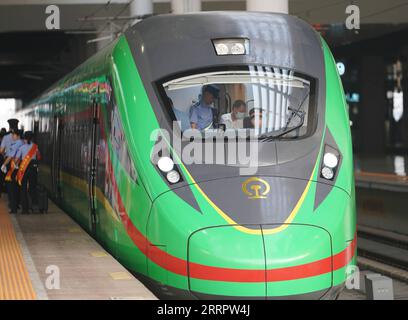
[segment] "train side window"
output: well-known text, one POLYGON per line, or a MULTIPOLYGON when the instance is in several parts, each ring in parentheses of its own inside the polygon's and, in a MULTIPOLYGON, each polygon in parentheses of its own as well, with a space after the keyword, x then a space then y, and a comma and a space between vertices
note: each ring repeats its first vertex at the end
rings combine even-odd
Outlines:
POLYGON ((134 163, 129 152, 129 147, 127 142, 125 138, 125 134, 123 128, 118 107, 115 99, 113 89, 111 92, 110 99, 109 108, 111 108, 110 113, 110 128, 109 132, 110 132, 109 138, 111 143, 112 148, 114 152, 118 158, 122 166, 126 171, 132 180, 136 182, 137 180, 137 171, 135 167, 134 163))

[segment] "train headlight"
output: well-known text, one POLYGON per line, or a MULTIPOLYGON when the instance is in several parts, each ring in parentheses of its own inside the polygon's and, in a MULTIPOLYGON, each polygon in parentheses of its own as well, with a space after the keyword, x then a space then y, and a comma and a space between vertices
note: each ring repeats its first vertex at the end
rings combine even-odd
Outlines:
POLYGON ((328 145, 325 145, 323 158, 322 159, 321 168, 321 172, 320 176, 325 179, 328 180, 333 180, 336 175, 338 168, 340 160, 340 154, 338 150, 328 145))
POLYGON ((221 56, 230 55, 244 55, 248 54, 249 50, 249 39, 243 38, 233 38, 231 39, 216 39, 212 40, 217 55, 221 56))
POLYGON ((330 152, 324 154, 323 163, 326 167, 331 168, 335 168, 338 164, 338 159, 336 155, 330 152))
POLYGON ((215 44, 215 48, 218 55, 228 55, 229 51, 229 49, 227 45, 223 43, 217 43, 219 44, 215 44))
POLYGON ((245 46, 241 43, 235 43, 231 48, 231 53, 234 55, 244 55, 245 53, 245 46))
POLYGON ((169 172, 174 169, 174 164, 173 160, 169 157, 162 157, 158 160, 157 164, 158 168, 163 172, 165 173, 169 172))
POLYGON ((321 173, 324 178, 328 180, 332 180, 334 176, 334 172, 333 169, 325 166, 324 168, 323 166, 321 173))
POLYGON ((174 184, 178 183, 183 180, 181 175, 173 160, 170 156, 163 156, 156 160, 156 162, 153 158, 152 161, 157 167, 163 178, 167 180, 170 184, 174 184))
POLYGON ((171 183, 174 184, 180 181, 180 175, 176 170, 172 170, 168 172, 166 176, 167 180, 171 183))

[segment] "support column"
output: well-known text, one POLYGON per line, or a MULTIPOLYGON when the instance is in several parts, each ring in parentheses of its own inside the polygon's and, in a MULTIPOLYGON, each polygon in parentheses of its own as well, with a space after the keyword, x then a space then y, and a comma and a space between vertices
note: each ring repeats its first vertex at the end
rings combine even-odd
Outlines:
POLYGON ((402 80, 403 102, 403 116, 402 120, 403 122, 402 127, 403 133, 402 131, 403 137, 403 146, 405 150, 408 150, 408 80, 408 45, 405 45, 401 51, 402 53, 402 58, 403 62, 402 69, 402 80))
POLYGON ((151 0, 135 0, 130 3, 130 16, 135 16, 151 14, 153 13, 153 1, 151 0))
POLYGON ((247 0, 247 11, 257 11, 270 12, 285 13, 287 14, 289 10, 288 4, 288 0, 247 0))
POLYGON ((385 117, 387 105, 385 91, 385 80, 386 76, 385 69, 385 62, 383 56, 364 56, 362 60, 360 83, 361 87, 361 102, 360 106, 361 126, 361 151, 366 154, 385 154, 385 117))
POLYGON ((171 0, 171 3, 172 13, 177 14, 185 13, 190 12, 196 12, 201 11, 201 0, 171 0))

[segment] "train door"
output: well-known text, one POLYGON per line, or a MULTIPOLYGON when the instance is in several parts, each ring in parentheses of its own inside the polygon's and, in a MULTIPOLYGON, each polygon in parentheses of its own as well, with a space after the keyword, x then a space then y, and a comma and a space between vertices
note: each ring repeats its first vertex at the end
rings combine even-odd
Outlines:
POLYGON ((52 193, 58 202, 61 198, 60 176, 61 162, 61 148, 63 128, 63 123, 62 118, 58 115, 54 115, 53 134, 53 146, 52 167, 51 165, 52 193))
POLYGON ((92 120, 91 131, 90 156, 90 161, 88 173, 88 193, 89 201, 90 215, 91 231, 94 236, 96 236, 97 218, 96 209, 96 190, 97 156, 97 150, 99 127, 99 122, 100 106, 96 98, 94 98, 91 109, 92 115, 91 122, 92 120))

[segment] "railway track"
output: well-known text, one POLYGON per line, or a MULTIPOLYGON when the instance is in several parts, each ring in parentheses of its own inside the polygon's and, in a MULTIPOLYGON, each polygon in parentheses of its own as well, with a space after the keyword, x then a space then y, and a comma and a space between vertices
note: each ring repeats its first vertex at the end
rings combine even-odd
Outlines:
POLYGON ((359 263, 370 269, 403 281, 408 283, 408 236, 403 235, 392 232, 364 226, 358 226, 358 238, 357 243, 358 249, 359 263))

